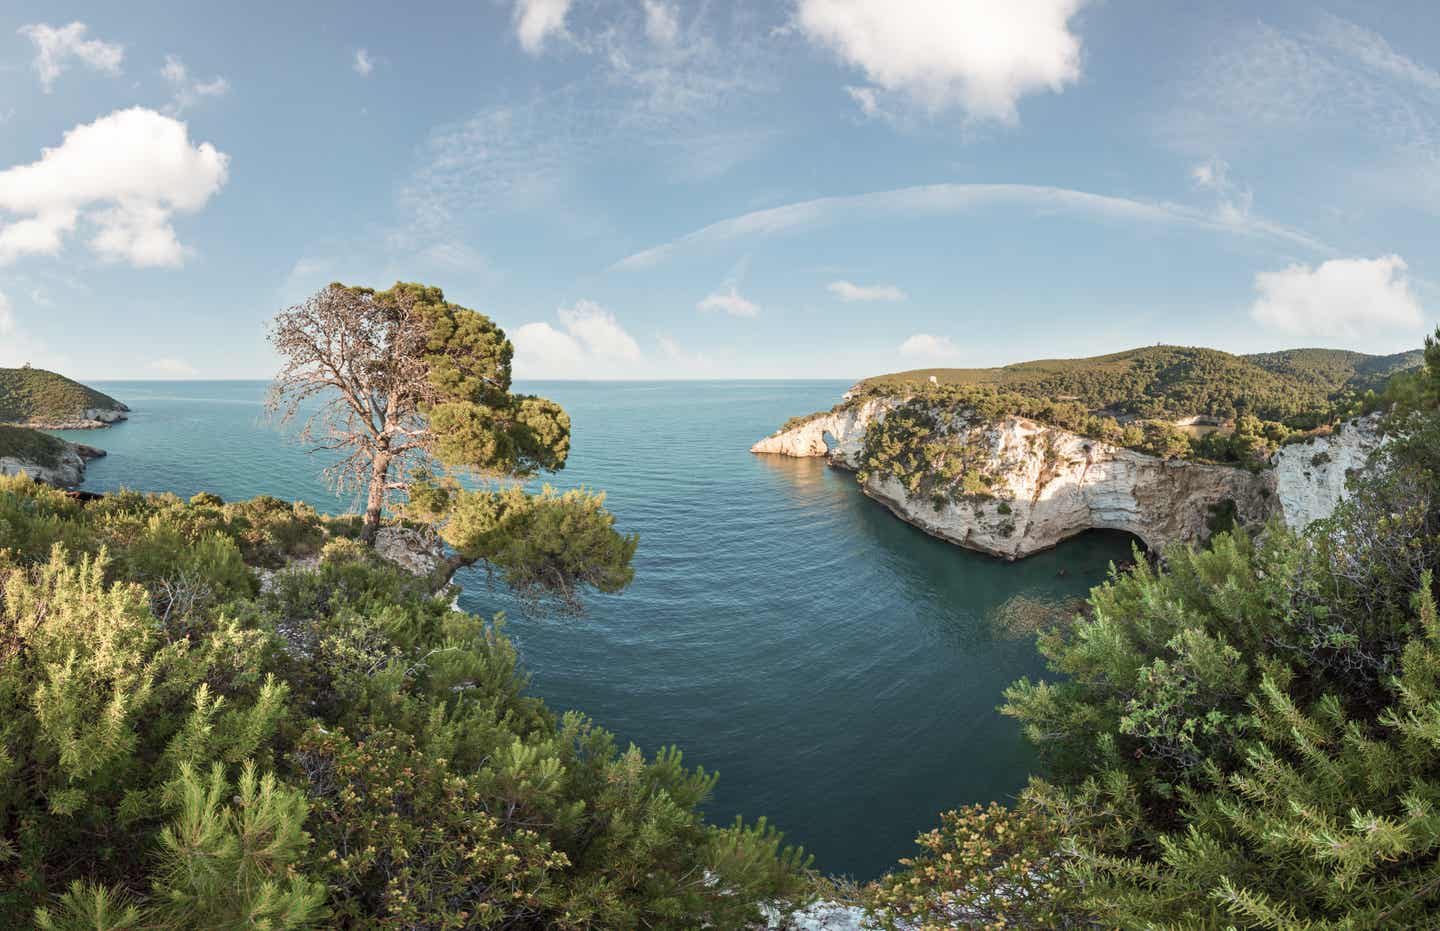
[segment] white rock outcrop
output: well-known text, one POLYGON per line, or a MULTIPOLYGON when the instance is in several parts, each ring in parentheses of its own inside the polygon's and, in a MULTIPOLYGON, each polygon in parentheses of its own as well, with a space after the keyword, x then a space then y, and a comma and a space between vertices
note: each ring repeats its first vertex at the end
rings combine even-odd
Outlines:
MULTIPOLYGON (((1381 441, 1376 417, 1347 424, 1331 436, 1282 448, 1274 457, 1275 468, 1256 472, 1231 466, 1162 459, 1018 417, 973 424, 956 421, 947 410, 935 413, 972 444, 987 450, 985 471, 995 478, 989 499, 911 494, 895 477, 870 475, 862 490, 903 519, 936 536, 968 548, 1012 560, 1049 548, 1088 529, 1116 529, 1132 533, 1151 549, 1207 538, 1216 517, 1227 512, 1241 524, 1261 523, 1278 513, 1290 527, 1300 528, 1330 513, 1343 497, 1346 473, 1360 466, 1381 441)), ((873 400, 854 408, 820 415, 757 442, 750 451, 795 456, 827 456, 833 465, 858 470, 866 429, 897 403, 890 400, 873 400)))
POLYGON ((862 450, 866 430, 873 421, 897 403, 888 399, 874 399, 849 409, 816 414, 795 428, 780 431, 755 443, 749 450, 753 453, 777 454, 801 458, 831 455, 834 462, 853 468, 862 450), (828 433, 836 447, 832 454, 825 438, 828 433))
POLYGON ((1272 458, 1279 507, 1288 527, 1301 530, 1315 520, 1329 516, 1346 494, 1346 481, 1350 474, 1364 465, 1368 459, 1384 442, 1379 429, 1380 414, 1341 423, 1333 433, 1300 443, 1284 446, 1272 458))

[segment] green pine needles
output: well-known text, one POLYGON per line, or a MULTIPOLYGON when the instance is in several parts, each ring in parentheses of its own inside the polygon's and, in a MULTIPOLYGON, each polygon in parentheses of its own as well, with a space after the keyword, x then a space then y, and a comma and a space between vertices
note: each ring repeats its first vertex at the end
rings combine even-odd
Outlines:
MULTIPOLYGON (((0 804, 0 926, 69 929, 320 928, 673 929, 746 927, 771 906, 784 911, 811 898, 808 860, 765 823, 713 826, 703 815, 716 776, 685 765, 678 750, 642 755, 576 712, 557 717, 530 693, 502 622, 452 610, 448 594, 382 560, 356 540, 360 522, 266 499, 228 504, 209 494, 191 500, 123 493, 84 504, 24 478, 0 478, 0 804), (280 566, 262 590, 253 566, 280 566)), ((547 564, 596 588, 622 588, 629 575, 585 575, 582 555, 537 539, 551 534, 594 552, 632 548, 590 496, 561 515, 558 496, 515 499, 517 526, 491 527, 485 541, 479 516, 455 539, 481 548, 500 568, 547 564)))

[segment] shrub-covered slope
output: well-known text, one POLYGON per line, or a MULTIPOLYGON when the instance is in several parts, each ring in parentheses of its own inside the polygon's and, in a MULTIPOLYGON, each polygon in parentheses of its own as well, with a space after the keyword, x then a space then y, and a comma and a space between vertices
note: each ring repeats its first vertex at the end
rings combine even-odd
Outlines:
POLYGON ((51 371, 33 368, 0 368, 0 423, 41 423, 50 424, 82 421, 87 410, 126 411, 125 405, 110 396, 51 371))
POLYGON ((1035 399, 1077 402, 1090 410, 1142 417, 1205 415, 1230 418, 1243 411, 1265 420, 1281 421, 1328 408, 1344 396, 1380 388, 1390 374, 1419 364, 1419 352, 1377 357, 1339 350, 1307 349, 1243 356, 1196 347, 1154 346, 1089 358, 1036 360, 987 369, 921 369, 867 378, 857 386, 859 396, 892 393, 924 385, 932 377, 942 385, 986 385, 1035 399))
POLYGON ((11 458, 49 468, 55 466, 66 446, 64 441, 41 432, 27 428, 0 424, 0 459, 11 458))

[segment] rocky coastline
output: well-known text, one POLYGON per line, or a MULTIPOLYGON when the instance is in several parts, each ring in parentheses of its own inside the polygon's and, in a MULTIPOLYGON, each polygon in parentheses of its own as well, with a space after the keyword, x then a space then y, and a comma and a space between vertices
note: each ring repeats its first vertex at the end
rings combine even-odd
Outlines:
POLYGON ((54 438, 56 443, 63 444, 55 453, 53 463, 44 463, 12 456, 0 456, 0 475, 13 475, 24 474, 35 480, 63 488, 74 488, 83 482, 87 461, 106 456, 104 449, 54 438))
POLYGON ((129 408, 122 403, 114 408, 88 408, 71 417, 56 419, 43 419, 9 423, 7 425, 43 430, 78 430, 101 429, 128 419, 129 408))
MULTIPOLYGON (((1333 434, 1280 448, 1265 469, 1252 470, 1233 466, 1160 458, 1020 417, 968 422, 937 409, 972 444, 986 451, 986 468, 996 479, 990 495, 956 499, 913 493, 893 477, 872 472, 862 484, 862 491, 906 521, 935 536, 964 547, 1013 561, 1046 549, 1089 529, 1114 529, 1132 533, 1153 551, 1174 543, 1199 542, 1230 522, 1253 526, 1277 516, 1294 529, 1329 515, 1345 494, 1345 479, 1382 441, 1377 416, 1342 423, 1333 434)), ((754 443, 752 453, 825 458, 835 467, 861 472, 866 429, 900 403, 898 399, 882 398, 816 415, 754 443)))

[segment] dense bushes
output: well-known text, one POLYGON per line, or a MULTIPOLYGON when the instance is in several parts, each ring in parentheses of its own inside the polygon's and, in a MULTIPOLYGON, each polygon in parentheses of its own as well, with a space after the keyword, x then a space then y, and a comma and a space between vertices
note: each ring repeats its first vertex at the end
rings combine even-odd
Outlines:
POLYGON ((527 690, 501 622, 467 615, 348 538, 355 526, 266 498, 229 505, 204 495, 189 503, 167 496, 116 495, 86 505, 23 479, 0 479, 0 842, 0 926, 61 928, 202 927, 646 928, 744 927, 767 901, 784 907, 808 895, 803 859, 764 824, 713 827, 701 815, 714 776, 685 767, 675 751, 644 757, 576 713, 558 718, 527 690), (301 556, 303 565, 280 569, 263 588, 246 564, 279 567, 301 556))
POLYGON ((1015 683, 1002 710, 1018 719, 1046 762, 1047 779, 1034 781, 1011 809, 949 814, 938 831, 921 837, 922 856, 871 890, 867 904, 885 927, 910 931, 963 924, 952 910, 979 897, 986 910, 965 913, 975 925, 1175 928, 1401 928, 1433 926, 1440 902, 1440 642, 1435 573, 1440 556, 1440 343, 1427 341, 1427 369, 1407 382, 1406 402, 1391 414, 1392 441, 1335 514, 1300 535, 1272 525, 1255 540, 1242 533, 1217 533, 1208 549, 1173 548, 1158 567, 1143 562, 1094 591, 1082 615, 1039 640, 1056 680, 1015 683))

